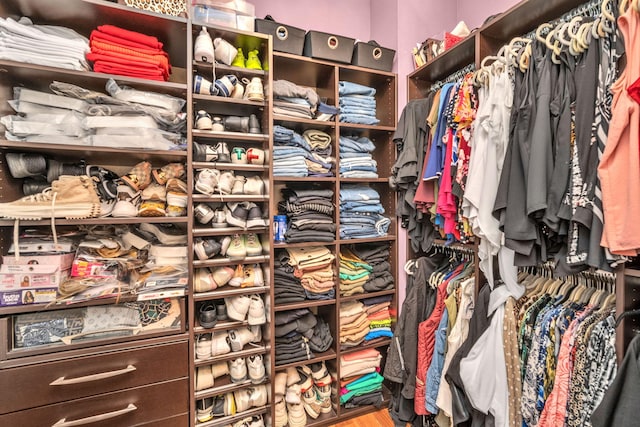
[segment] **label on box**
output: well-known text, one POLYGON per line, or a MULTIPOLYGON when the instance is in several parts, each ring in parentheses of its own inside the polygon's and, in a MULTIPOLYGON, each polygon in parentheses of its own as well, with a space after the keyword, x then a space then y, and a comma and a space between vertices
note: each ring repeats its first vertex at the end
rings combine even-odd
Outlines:
POLYGON ((12 255, 3 256, 3 263, 6 265, 53 265, 57 266, 62 270, 66 270, 71 268, 75 255, 74 253, 66 253, 68 254, 48 255, 22 255, 18 258, 12 255))
POLYGON ((61 271, 57 265, 9 265, 3 264, 0 268, 0 290, 15 290, 27 288, 57 288, 60 284, 68 275, 68 270, 61 271))
POLYGON ((56 298, 57 292, 57 288, 46 288, 42 289, 27 289, 11 291, 0 291, 0 306, 10 306, 23 305, 47 303, 54 301, 56 298))

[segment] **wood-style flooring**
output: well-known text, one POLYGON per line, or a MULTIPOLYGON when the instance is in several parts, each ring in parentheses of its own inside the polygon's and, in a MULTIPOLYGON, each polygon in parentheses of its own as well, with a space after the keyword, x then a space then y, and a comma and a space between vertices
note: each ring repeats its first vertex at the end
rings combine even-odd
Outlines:
POLYGON ((375 412, 345 421, 335 425, 335 427, 393 427, 393 423, 388 413, 387 408, 379 411, 375 412))

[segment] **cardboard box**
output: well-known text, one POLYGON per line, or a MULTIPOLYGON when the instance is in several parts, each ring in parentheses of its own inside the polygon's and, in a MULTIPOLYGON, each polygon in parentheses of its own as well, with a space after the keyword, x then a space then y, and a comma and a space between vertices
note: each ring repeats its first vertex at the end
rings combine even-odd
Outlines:
POLYGON ((56 300, 57 292, 57 288, 44 288, 42 289, 29 289, 10 291, 0 291, 0 306, 11 306, 48 303, 56 300))
POLYGON ((62 282, 69 276, 69 270, 63 270, 57 265, 9 265, 3 264, 0 268, 0 290, 5 291, 19 290, 28 288, 33 289, 53 288, 57 289, 62 282))

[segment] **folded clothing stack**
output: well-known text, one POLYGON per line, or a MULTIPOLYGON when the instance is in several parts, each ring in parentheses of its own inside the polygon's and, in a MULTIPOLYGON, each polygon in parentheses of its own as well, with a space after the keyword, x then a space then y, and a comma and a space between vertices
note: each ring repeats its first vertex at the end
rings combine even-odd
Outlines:
POLYGON ((354 347, 362 343, 370 330, 370 322, 363 303, 359 301, 348 301, 340 304, 340 340, 341 348, 354 347))
POLYGON ((306 300, 306 295, 305 290, 302 286, 299 278, 294 275, 295 268, 289 263, 290 259, 289 253, 285 250, 279 250, 275 252, 274 263, 274 300, 275 304, 284 304, 298 302, 306 300))
POLYGON ((274 100, 274 106, 273 110, 274 114, 309 119, 313 118, 320 103, 320 99, 317 93, 312 88, 298 85, 286 80, 275 80, 272 85, 274 100))
POLYGON ((353 408, 361 406, 372 405, 380 406, 384 399, 382 393, 382 385, 383 377, 379 374, 382 357, 379 351, 375 349, 367 349, 356 352, 345 354, 340 357, 340 381, 336 383, 340 385, 340 403, 346 408, 353 408))
POLYGON ((340 270, 339 274, 340 280, 340 292, 341 296, 347 296, 364 293, 366 292, 363 286, 369 279, 370 274, 374 269, 367 263, 358 257, 347 247, 342 247, 340 253, 340 270))
POLYGON ((275 316, 275 364, 279 365, 313 359, 315 356, 314 352, 322 352, 327 351, 333 342, 333 338, 330 331, 329 326, 322 318, 316 316, 308 309, 293 310, 278 312, 275 316))
POLYGON ((5 136, 7 140, 16 141, 144 149, 167 150, 186 149, 186 140, 182 134, 186 129, 186 117, 182 110, 185 104, 185 100, 168 95, 149 92, 119 86, 112 78, 106 82, 106 90, 110 95, 63 82, 52 82, 50 86, 51 92, 42 92, 22 87, 14 87, 14 99, 8 102, 17 114, 0 117, 0 122, 6 127, 5 136))
POLYGON ((294 176, 298 177, 311 176, 334 176, 332 171, 335 159, 331 157, 331 137, 324 132, 313 130, 306 131, 303 136, 288 128, 276 124, 274 128, 273 166, 274 176, 294 176))
POLYGON ((91 52, 86 54, 86 58, 93 63, 93 71, 139 78, 162 81, 168 81, 171 70, 168 54, 163 50, 163 44, 155 37, 128 30, 111 25, 101 25, 91 32, 90 39, 91 52))
POLYGON ((375 100, 376 89, 351 82, 343 81, 339 81, 339 96, 340 122, 370 125, 376 125, 381 121, 376 118, 376 98, 375 100))
POLYGON ((334 264, 335 256, 325 247, 303 247, 299 248, 291 248, 287 249, 289 256, 289 263, 295 268, 294 275, 299 278, 301 285, 304 289, 307 299, 312 300, 326 300, 335 298, 335 277, 334 264))
POLYGON ((361 136, 346 136, 342 135, 339 140, 340 154, 340 176, 344 178, 378 178, 377 167, 377 163, 373 158, 371 153, 375 150, 375 146, 369 138, 361 136))
POLYGON ((386 290, 394 289, 394 279, 391 273, 391 264, 389 263, 390 255, 390 247, 388 243, 373 243, 371 244, 359 244, 352 247, 353 254, 364 262, 371 266, 372 270, 369 275, 368 279, 363 286, 365 292, 376 292, 386 290))
POLYGON ((340 190, 340 235, 342 239, 369 238, 373 238, 385 236, 391 223, 390 219, 383 216, 384 209, 381 203, 379 193, 374 189, 370 187, 361 185, 343 185, 340 190))
POLYGON ((361 301, 363 305, 369 321, 369 333, 364 337, 364 341, 371 341, 380 338, 391 338, 393 334, 391 329, 392 319, 390 308, 391 304, 392 296, 388 295, 365 299, 361 301))
POLYGON ((336 226, 334 220, 334 214, 333 191, 329 189, 316 188, 304 189, 286 187, 281 190, 283 199, 278 205, 278 210, 281 215, 287 215, 287 229, 284 240, 288 243, 311 242, 330 242, 335 240, 336 226))
POLYGON ((0 59, 81 71, 91 70, 84 56, 89 52, 89 41, 75 31, 65 27, 42 25, 34 25, 29 18, 23 17, 16 21, 9 17, 5 19, 0 17, 0 59))

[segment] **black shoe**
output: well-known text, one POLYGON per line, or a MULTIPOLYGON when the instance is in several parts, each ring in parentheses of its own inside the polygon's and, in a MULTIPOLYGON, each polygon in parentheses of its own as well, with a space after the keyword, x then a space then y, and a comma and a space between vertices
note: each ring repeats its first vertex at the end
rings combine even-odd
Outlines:
POLYGON ((249 131, 249 117, 230 116, 225 119, 224 123, 225 131, 233 132, 248 133, 249 131))
POLYGON ((116 173, 102 167, 93 165, 87 165, 85 169, 85 174, 90 177, 93 178, 96 183, 96 187, 101 200, 112 200, 117 198, 117 189, 119 177, 116 173))
POLYGON ((254 134, 261 134, 261 130, 260 123, 256 115, 255 114, 251 114, 249 118, 249 122, 248 129, 249 133, 254 134))
POLYGON ((40 193, 47 188, 51 186, 47 181, 42 178, 25 178, 22 187, 24 196, 27 196, 40 193))
POLYGON ((78 163, 62 163, 55 160, 48 160, 47 177, 47 181, 50 183, 58 179, 62 175, 80 176, 85 174, 86 165, 82 162, 78 163))
POLYGON ((194 245, 194 251, 199 260, 205 260, 209 259, 221 252, 221 244, 213 239, 198 239, 194 245))
POLYGON ((216 325, 217 321, 217 307, 213 304, 204 304, 200 307, 199 316, 199 322, 201 327, 206 328, 212 328, 216 325))
POLYGON ((224 300, 216 300, 215 303, 217 314, 217 320, 220 321, 225 321, 229 319, 227 315, 226 305, 224 300))
POLYGON ((46 173, 47 166, 45 157, 39 154, 21 153, 6 153, 5 159, 12 177, 17 178, 36 177, 34 176, 42 175, 46 173))

